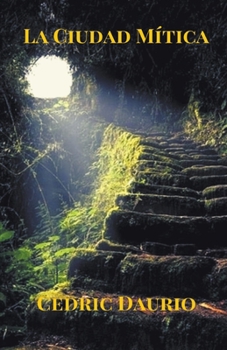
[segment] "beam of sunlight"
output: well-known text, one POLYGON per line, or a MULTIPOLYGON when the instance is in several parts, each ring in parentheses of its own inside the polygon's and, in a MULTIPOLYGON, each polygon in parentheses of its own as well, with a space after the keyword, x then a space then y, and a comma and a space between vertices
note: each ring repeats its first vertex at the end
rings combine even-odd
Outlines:
POLYGON ((45 57, 41 57, 35 64, 31 66, 27 75, 27 79, 30 87, 30 92, 34 97, 45 98, 68 97, 72 83, 72 75, 69 68, 67 61, 55 56, 47 56, 45 57))

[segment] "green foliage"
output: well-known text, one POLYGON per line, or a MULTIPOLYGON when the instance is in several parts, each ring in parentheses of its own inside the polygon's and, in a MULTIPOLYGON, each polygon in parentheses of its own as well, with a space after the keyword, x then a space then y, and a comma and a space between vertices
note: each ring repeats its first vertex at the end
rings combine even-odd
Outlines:
POLYGON ((13 231, 9 231, 4 228, 2 223, 0 223, 0 243, 5 242, 3 241, 7 241, 13 238, 14 234, 14 232, 13 231))
POLYGON ((30 259, 31 255, 31 250, 25 248, 17 248, 16 246, 15 231, 10 231, 0 222, 0 263, 1 267, 0 276, 0 320, 2 324, 7 323, 12 325, 16 324, 21 325, 23 324, 23 316, 26 305, 26 301, 31 288, 29 284, 25 287, 24 282, 31 276, 32 271, 30 259))
POLYGON ((83 203, 76 203, 74 209, 68 211, 65 217, 62 221, 62 229, 69 233, 72 238, 72 242, 78 246, 87 246, 96 242, 101 238, 102 234, 104 220, 109 210, 115 206, 115 201, 118 194, 126 192, 129 183, 134 176, 139 156, 142 150, 140 143, 140 138, 120 128, 111 125, 106 128, 103 137, 103 141, 97 153, 97 161, 93 163, 89 174, 93 181, 94 187, 91 193, 83 203))
POLYGON ((188 109, 184 117, 183 125, 185 132, 189 134, 193 138, 197 141, 203 144, 215 147, 221 152, 219 153, 227 154, 227 117, 225 112, 223 115, 219 114, 219 119, 215 114, 211 112, 209 113, 201 112, 198 101, 196 104, 192 102, 188 104, 188 109))

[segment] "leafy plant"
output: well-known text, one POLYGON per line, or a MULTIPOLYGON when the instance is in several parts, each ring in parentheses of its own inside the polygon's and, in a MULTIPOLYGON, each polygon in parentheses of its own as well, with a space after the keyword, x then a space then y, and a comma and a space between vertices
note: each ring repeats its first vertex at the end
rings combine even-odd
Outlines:
POLYGON ((97 159, 90 168, 89 176, 93 179, 93 189, 84 202, 75 204, 75 208, 68 211, 62 221, 61 225, 62 229, 69 233, 72 238, 72 242, 78 246, 88 246, 95 243, 101 238, 102 234, 104 220, 109 210, 115 206, 115 201, 118 194, 126 192, 130 181, 134 176, 135 170, 137 165, 137 161, 142 150, 140 143, 140 138, 120 128, 111 125, 106 128, 103 137, 103 141, 97 153, 97 159))

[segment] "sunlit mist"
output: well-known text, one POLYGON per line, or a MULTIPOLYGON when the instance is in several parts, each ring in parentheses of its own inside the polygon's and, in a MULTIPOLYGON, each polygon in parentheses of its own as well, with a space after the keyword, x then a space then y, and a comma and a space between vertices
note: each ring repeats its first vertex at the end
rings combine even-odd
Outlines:
POLYGON ((40 98, 47 98, 66 97, 69 95, 72 82, 72 78, 67 61, 55 56, 47 56, 45 57, 41 57, 35 64, 31 66, 30 70, 27 76, 30 88, 30 93, 34 96, 40 98))

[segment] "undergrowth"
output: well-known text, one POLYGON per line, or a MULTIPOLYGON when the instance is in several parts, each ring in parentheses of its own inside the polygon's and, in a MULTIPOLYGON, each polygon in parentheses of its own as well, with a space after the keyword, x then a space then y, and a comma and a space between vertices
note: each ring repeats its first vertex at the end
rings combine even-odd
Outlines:
POLYGON ((212 113, 202 113, 198 104, 200 103, 190 102, 188 106, 183 124, 184 130, 192 138, 196 141, 201 143, 207 145, 217 148, 219 152, 223 154, 227 154, 227 113, 218 114, 218 116, 212 113))
POLYGON ((61 224, 61 228, 71 235, 74 241, 77 240, 77 246, 88 246, 97 242, 102 237, 103 223, 108 211, 115 206, 115 199, 118 194, 126 192, 129 182, 133 178, 138 159, 142 149, 140 145, 140 138, 135 136, 128 132, 124 131, 120 128, 111 125, 106 128, 103 136, 103 140, 97 154, 97 159, 93 164, 88 175, 93 179, 94 186, 92 192, 87 197, 83 204, 77 202, 74 208, 68 211, 61 224))

